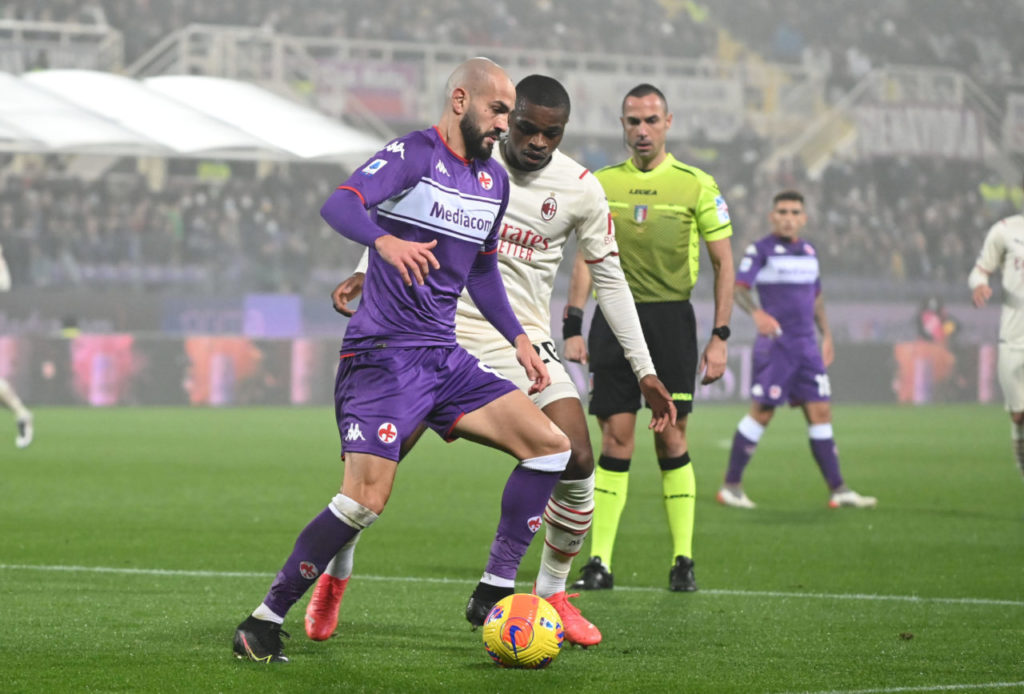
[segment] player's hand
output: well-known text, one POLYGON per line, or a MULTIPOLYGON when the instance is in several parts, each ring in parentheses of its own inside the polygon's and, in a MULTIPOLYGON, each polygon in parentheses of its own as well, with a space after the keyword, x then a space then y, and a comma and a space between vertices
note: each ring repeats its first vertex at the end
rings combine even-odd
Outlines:
POLYGON ((563 350, 565 358, 570 361, 585 364, 589 361, 585 339, 581 336, 573 336, 568 338, 564 341, 563 350))
POLYGON ((406 241, 389 234, 377 238, 375 242, 375 248, 384 260, 396 268, 406 286, 412 286, 413 279, 422 286, 431 269, 439 269, 440 265, 431 250, 438 244, 436 239, 426 243, 406 241))
POLYGON ((652 409, 652 418, 648 428, 660 433, 670 426, 675 426, 677 419, 677 411, 671 396, 664 384, 652 373, 640 379, 639 385, 645 400, 652 409))
POLYGON ((992 290, 990 286, 986 284, 980 284, 972 291, 972 299, 975 306, 976 307, 980 308, 986 304, 992 295, 992 290))
POLYGON ((332 291, 331 296, 334 309, 341 314, 350 317, 353 315, 355 310, 348 307, 349 303, 360 297, 365 277, 364 273, 357 272, 342 282, 332 291))
POLYGON ((528 391, 530 395, 541 392, 552 382, 545 364, 525 334, 521 334, 516 338, 515 345, 517 359, 524 368, 529 379, 532 383, 528 391))
POLYGON ((727 346, 726 342, 716 337, 712 337, 701 356, 700 365, 700 371, 703 375, 701 383, 705 385, 712 383, 720 378, 724 374, 727 363, 727 346))
POLYGON ((834 342, 830 334, 822 337, 821 350, 824 366, 827 368, 833 363, 835 356, 834 342))
POLYGON ((751 314, 755 324, 758 334, 773 338, 780 336, 782 332, 780 325, 774 317, 762 309, 758 309, 751 314))

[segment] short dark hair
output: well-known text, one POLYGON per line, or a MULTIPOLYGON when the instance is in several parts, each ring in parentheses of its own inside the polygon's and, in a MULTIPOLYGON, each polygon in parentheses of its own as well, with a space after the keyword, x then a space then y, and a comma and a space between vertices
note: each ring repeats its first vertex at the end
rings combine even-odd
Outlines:
POLYGON ((569 95, 562 84, 553 78, 537 74, 533 74, 521 79, 516 86, 516 104, 518 108, 522 102, 534 105, 557 109, 564 109, 568 116, 571 107, 569 95))
POLYGON ((802 206, 805 203, 803 194, 795 190, 786 190, 776 194, 773 199, 772 203, 773 207, 780 201, 788 201, 799 202, 802 206))
POLYGON ((662 91, 656 87, 648 83, 641 83, 630 90, 623 99, 622 106, 622 110, 624 110, 626 100, 630 98, 641 98, 653 94, 657 95, 664 106, 666 113, 668 112, 667 100, 662 91))

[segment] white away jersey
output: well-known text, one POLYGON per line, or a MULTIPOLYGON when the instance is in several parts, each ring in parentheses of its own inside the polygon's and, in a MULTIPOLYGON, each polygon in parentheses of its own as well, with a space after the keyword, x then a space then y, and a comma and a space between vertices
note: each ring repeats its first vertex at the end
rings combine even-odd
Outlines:
MULTIPOLYGON (((537 171, 525 172, 508 166, 503 157, 501 145, 495 147, 495 157, 508 170, 511 187, 508 206, 498 236, 498 254, 499 266, 511 306, 534 345, 551 339, 550 302, 556 271, 563 258, 564 248, 571 234, 576 230, 578 246, 588 261, 595 261, 618 252, 603 189, 595 177, 580 164, 556 150, 547 166, 537 171)), ((492 334, 497 339, 502 339, 464 292, 456 311, 457 334, 483 339, 492 334)))
POLYGON ((1017 347, 1024 347, 1024 215, 1014 215, 995 223, 988 232, 976 262, 977 266, 989 274, 999 271, 1004 291, 1004 301, 1001 314, 1000 329, 1000 342, 1017 347))

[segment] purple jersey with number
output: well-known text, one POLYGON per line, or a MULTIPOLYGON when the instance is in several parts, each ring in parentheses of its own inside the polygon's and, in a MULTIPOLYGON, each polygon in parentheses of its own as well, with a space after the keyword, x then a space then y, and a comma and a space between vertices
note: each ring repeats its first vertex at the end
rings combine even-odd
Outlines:
POLYGON ((748 246, 738 266, 736 284, 756 289, 762 308, 777 320, 782 332, 780 336, 768 337, 759 334, 754 344, 751 395, 755 401, 776 406, 786 401, 793 403, 828 400, 830 396, 830 386, 816 337, 814 306, 821 289, 819 263, 814 247, 807 241, 800 239, 790 241, 775 235, 770 235, 748 246))
POLYGON ((380 346, 436 346, 456 344, 454 322, 456 304, 479 254, 496 252, 498 228, 508 202, 508 177, 501 165, 494 160, 468 160, 451 151, 435 128, 413 132, 391 142, 338 187, 356 192, 381 228, 402 240, 422 242, 439 241, 432 251, 441 269, 430 269, 424 286, 406 287, 398 273, 371 247, 359 309, 350 321, 343 341, 343 350, 380 346))

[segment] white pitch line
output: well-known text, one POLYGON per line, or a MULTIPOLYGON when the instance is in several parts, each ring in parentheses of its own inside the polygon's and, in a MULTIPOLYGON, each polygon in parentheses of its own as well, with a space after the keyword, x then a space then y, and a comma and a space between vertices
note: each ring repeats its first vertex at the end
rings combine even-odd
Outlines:
MULTIPOLYGON (((866 594, 841 594, 719 589, 702 589, 698 592, 703 595, 721 595, 726 596, 870 601, 893 601, 898 602, 993 606, 1024 607, 1024 601, 980 598, 955 598, 866 594)), ((61 572, 101 573, 133 575, 240 578, 273 578, 272 573, 194 570, 152 569, 92 566, 0 564, 0 570, 19 570, 61 572)), ((356 574, 358 580, 389 582, 414 582, 438 584, 473 584, 473 580, 448 578, 383 576, 356 574)), ((618 586, 615 591, 638 592, 665 592, 660 588, 637 586, 618 586)), ((878 690, 883 691, 902 691, 898 690, 878 690)))
POLYGON ((962 691, 980 689, 991 689, 1024 688, 1024 681, 1017 682, 998 682, 978 684, 958 684, 903 687, 881 688, 850 690, 834 690, 814 692, 788 693, 786 694, 897 694, 911 692, 952 691, 962 691))

